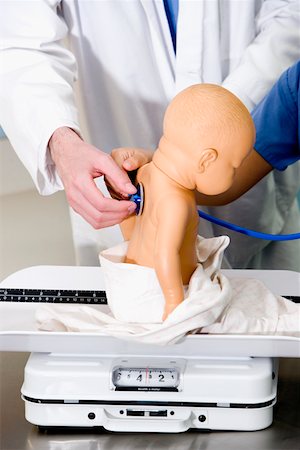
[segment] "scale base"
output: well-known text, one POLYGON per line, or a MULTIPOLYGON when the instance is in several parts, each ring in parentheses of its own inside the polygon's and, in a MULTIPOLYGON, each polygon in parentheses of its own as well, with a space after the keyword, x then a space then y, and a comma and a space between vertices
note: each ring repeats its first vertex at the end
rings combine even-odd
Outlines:
POLYGON ((143 357, 131 355, 121 358, 102 355, 72 355, 35 353, 31 355, 25 368, 25 377, 21 391, 25 406, 25 416, 28 421, 42 428, 63 427, 102 427, 109 431, 122 432, 161 432, 172 433, 183 432, 189 429, 210 430, 228 430, 251 431, 263 429, 271 425, 273 418, 273 407, 276 401, 277 379, 277 360, 270 358, 215 358, 199 357, 187 358, 157 357, 153 356, 143 357), (124 373, 137 379, 137 372, 147 368, 148 381, 152 370, 153 376, 161 371, 168 375, 178 372, 178 379, 175 387, 163 387, 159 388, 148 385, 134 387, 132 377, 129 386, 120 388, 114 376, 116 368, 124 367, 124 373))
MULTIPOLYGON (((107 405, 98 406, 94 405, 53 405, 33 404, 26 401, 26 418, 29 422, 39 426, 43 431, 49 428, 64 427, 78 428, 87 427, 102 427, 107 430, 115 432, 154 432, 175 433, 184 432, 190 429, 198 429, 203 431, 214 430, 251 431, 264 429, 272 424, 273 416, 273 402, 270 406, 263 408, 244 409, 220 408, 191 408, 177 407, 167 408, 167 417, 157 417, 126 417, 127 408, 122 405, 114 407, 107 405), (125 416, 121 415, 122 410, 125 416)), ((157 408, 146 407, 146 413, 157 412, 157 408)))

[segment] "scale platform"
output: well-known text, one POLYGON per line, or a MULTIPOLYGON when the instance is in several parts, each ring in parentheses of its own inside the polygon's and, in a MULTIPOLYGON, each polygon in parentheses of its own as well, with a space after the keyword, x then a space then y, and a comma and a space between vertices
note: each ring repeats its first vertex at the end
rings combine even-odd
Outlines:
MULTIPOLYGON (((39 266, 22 270, 10 276, 0 284, 0 350, 33 352, 26 365, 22 392, 27 420, 41 427, 102 427, 112 431, 125 431, 181 432, 191 428, 217 430, 259 430, 272 424, 272 412, 276 399, 277 373, 277 357, 300 357, 300 338, 291 336, 235 335, 189 335, 176 344, 161 346, 131 342, 96 333, 40 332, 35 327, 35 311, 41 303, 82 303, 107 311, 106 298, 101 267, 77 267, 39 266)), ((300 286, 300 273, 285 271, 254 271, 234 270, 224 272, 227 277, 257 278, 261 280, 274 292, 299 302, 300 286)))
MULTIPOLYGON (((40 303, 48 303, 53 301, 70 303, 80 301, 107 312, 103 275, 100 267, 37 266, 22 270, 11 275, 0 283, 0 351, 11 351, 71 353, 89 353, 107 355, 115 354, 122 355, 145 355, 149 354, 159 356, 216 356, 243 357, 247 356, 266 357, 300 357, 300 338, 291 336, 253 335, 207 335, 203 334, 189 335, 174 345, 162 346, 129 342, 97 333, 55 332, 38 331, 35 322, 35 313, 40 303), (10 289, 14 291, 14 295, 5 295, 10 289), (58 297, 57 293, 61 291, 64 295, 58 297), (44 294, 40 297, 41 290, 44 294)), ((223 272, 227 277, 254 278, 261 280, 275 293, 299 302, 300 290, 300 273, 288 271, 225 270, 223 272)))

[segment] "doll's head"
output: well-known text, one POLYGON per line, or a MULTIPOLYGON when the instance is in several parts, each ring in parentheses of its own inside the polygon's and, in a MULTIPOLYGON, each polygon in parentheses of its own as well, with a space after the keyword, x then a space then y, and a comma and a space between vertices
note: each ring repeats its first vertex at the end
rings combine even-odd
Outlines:
POLYGON ((253 147, 255 136, 255 128, 250 114, 241 101, 233 94, 220 86, 211 84, 198 84, 189 87, 178 94, 172 101, 166 111, 164 119, 163 135, 153 159, 154 164, 171 178, 188 189, 196 189, 203 194, 214 195, 224 192, 231 186, 234 178, 235 171, 241 164, 253 147))

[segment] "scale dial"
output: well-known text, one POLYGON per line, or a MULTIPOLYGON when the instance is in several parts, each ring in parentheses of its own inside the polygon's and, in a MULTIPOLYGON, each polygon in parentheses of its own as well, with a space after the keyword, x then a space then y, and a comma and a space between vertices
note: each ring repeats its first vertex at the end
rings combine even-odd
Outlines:
POLYGON ((120 390, 123 389, 137 390, 141 389, 158 390, 174 390, 178 387, 180 379, 180 374, 178 368, 153 368, 149 367, 141 368, 130 368, 118 367, 113 370, 112 375, 112 381, 115 387, 120 390))

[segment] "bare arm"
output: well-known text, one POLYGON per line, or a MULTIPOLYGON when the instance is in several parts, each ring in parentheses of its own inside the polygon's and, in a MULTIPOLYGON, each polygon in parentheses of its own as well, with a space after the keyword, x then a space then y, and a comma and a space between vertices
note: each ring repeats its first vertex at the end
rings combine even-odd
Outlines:
POLYGON ((130 240, 135 226, 136 218, 137 217, 135 213, 134 214, 123 220, 120 224, 121 231, 124 239, 125 241, 130 240))
POLYGON ((182 302, 184 298, 184 294, 181 269, 180 252, 185 235, 187 226, 189 221, 189 208, 187 203, 184 199, 171 197, 171 200, 167 198, 160 204, 159 213, 159 217, 155 242, 154 268, 165 298, 165 308, 163 320, 175 309, 178 304, 182 302))
POLYGON ((223 193, 215 196, 209 196, 197 192, 196 195, 197 204, 202 205, 219 206, 227 204, 235 200, 241 196, 258 182, 274 168, 253 149, 249 156, 245 159, 241 165, 236 171, 234 181, 230 189, 223 193))

